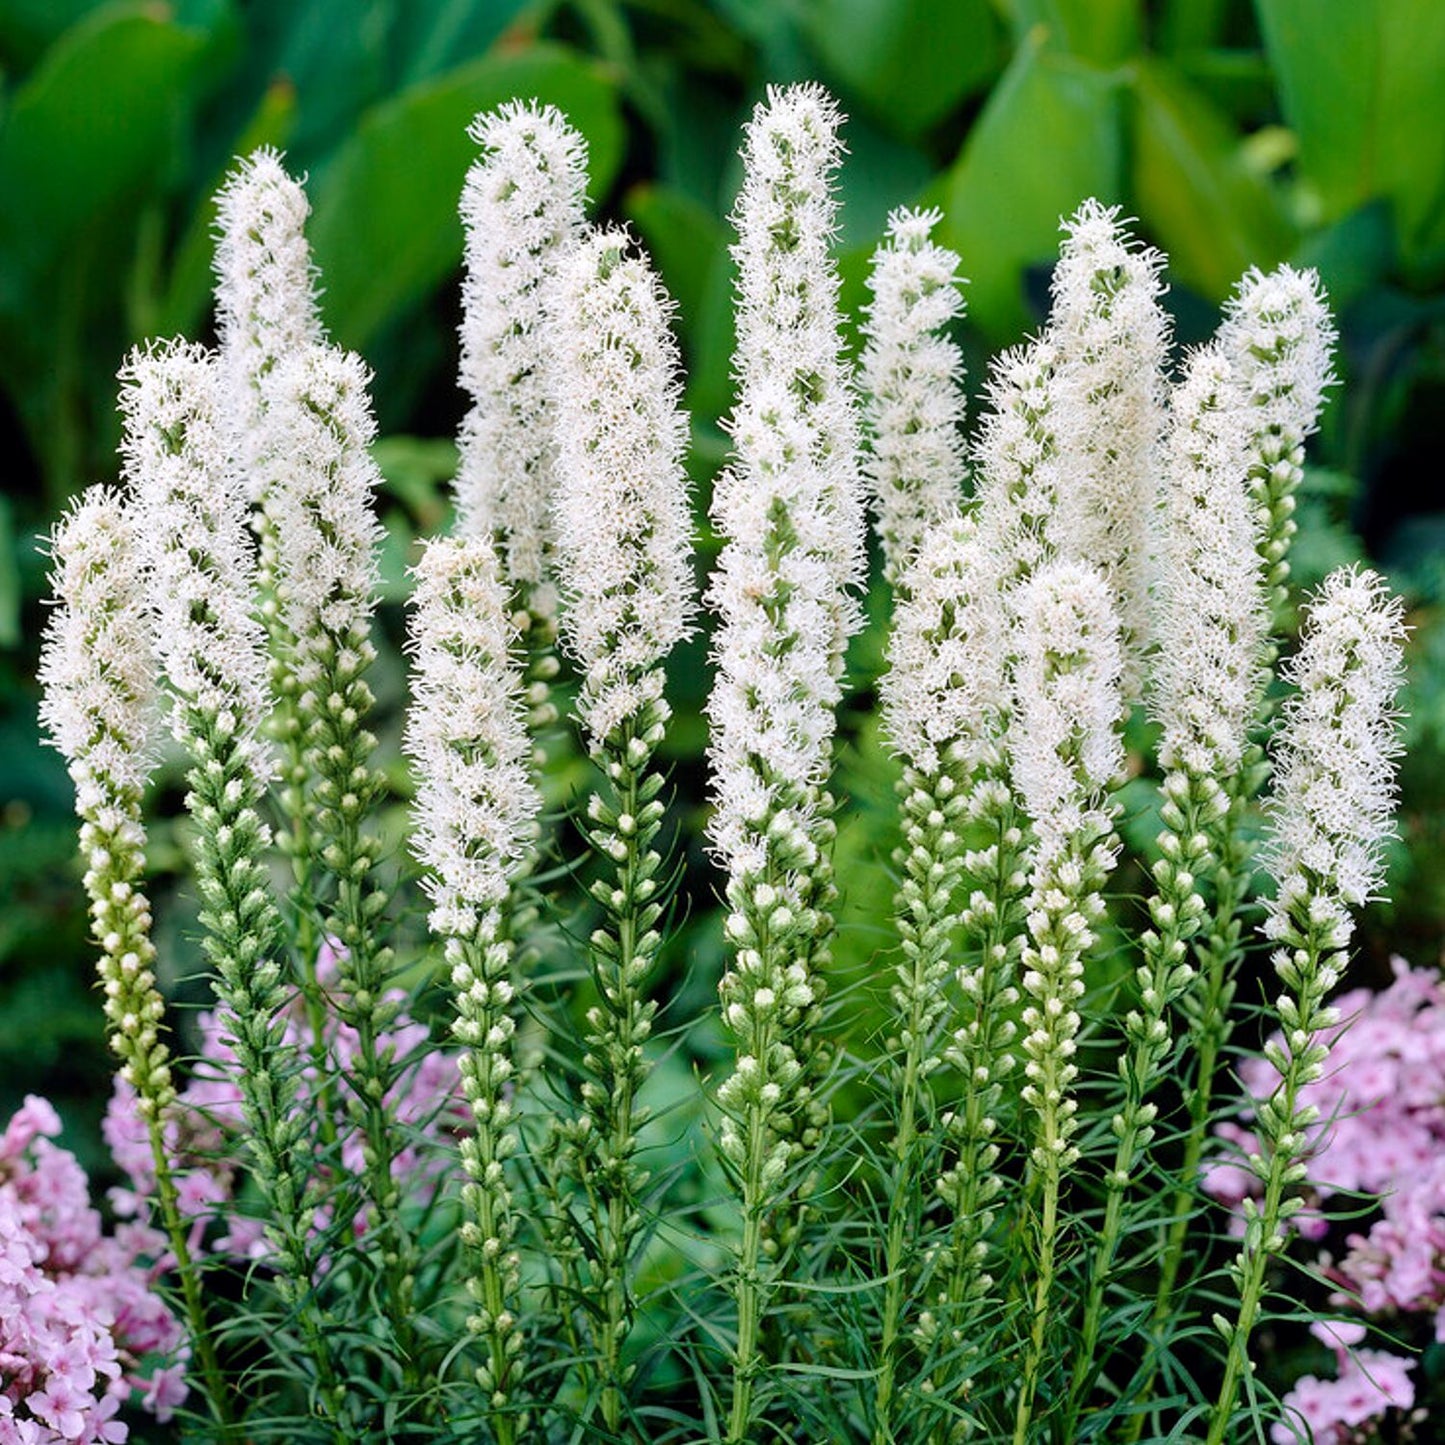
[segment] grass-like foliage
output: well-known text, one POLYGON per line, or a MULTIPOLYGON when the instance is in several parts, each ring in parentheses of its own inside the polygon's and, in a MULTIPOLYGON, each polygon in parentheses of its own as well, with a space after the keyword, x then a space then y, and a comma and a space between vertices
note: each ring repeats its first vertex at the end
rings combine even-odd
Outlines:
MULTIPOLYGON (((1159 256, 1093 200, 1065 222, 1048 325, 993 364, 983 419, 964 431, 958 258, 932 240, 933 213, 897 211, 873 264, 860 358, 845 349, 832 251, 841 116, 819 88, 772 91, 746 129, 736 223, 737 308, 730 462, 710 492, 719 555, 699 601, 673 305, 630 235, 585 222, 586 146, 556 110, 516 103, 479 118, 461 207, 468 234, 460 377, 467 396, 452 532, 425 545, 410 614, 410 834, 400 851, 379 822, 389 780, 370 722, 377 537, 367 368, 328 342, 317 314, 303 190, 268 151, 243 161, 222 193, 216 352, 178 340, 138 350, 123 369, 124 487, 86 494, 56 529, 44 718, 74 777, 108 1025, 121 1070, 111 1129, 189 1341, 190 1439, 241 1441, 873 1441, 873 1445, 1263 1439, 1281 1414, 1255 1373, 1257 1342, 1289 1293, 1286 1258, 1319 1125, 1311 1089, 1327 1072, 1354 911, 1378 891, 1392 808, 1402 614, 1373 573, 1342 569, 1316 592, 1284 660, 1293 498, 1330 376, 1333 325, 1312 273, 1247 274, 1209 345, 1174 359, 1159 256), (893 938, 878 950, 889 1022, 876 1038, 851 1026, 858 989, 830 963, 847 872, 836 873, 835 727, 868 574, 870 509, 893 609, 879 719, 900 768, 893 938), (199 954, 215 985, 200 1059, 173 1058, 153 965, 143 803, 164 720, 186 760, 199 954), (711 636, 709 878, 685 878, 689 822, 668 812, 666 663, 706 610, 711 636), (1236 1050, 1262 1058, 1237 1223, 1203 1192, 1236 1050), (679 896, 724 899, 717 1005, 686 1012, 669 993, 679 896), (696 1064, 693 1105, 654 1118, 650 1074, 696 1064), (1267 994, 1238 985, 1257 943, 1267 994)), ((0 1423, 54 1414, 37 1386, 0 1423)))

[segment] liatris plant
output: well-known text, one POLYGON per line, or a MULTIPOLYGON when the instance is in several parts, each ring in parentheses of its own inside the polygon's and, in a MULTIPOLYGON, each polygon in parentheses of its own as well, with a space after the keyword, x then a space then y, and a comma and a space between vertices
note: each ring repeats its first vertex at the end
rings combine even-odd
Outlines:
POLYGON ((404 784, 372 732, 377 527, 367 368, 326 342, 301 188, 270 151, 242 163, 222 193, 218 354, 180 340, 140 348, 123 370, 124 487, 89 491, 56 529, 43 717, 73 776, 107 1027, 120 1067, 106 1132, 128 1181, 113 1202, 131 1220, 106 1241, 36 1102, 0 1141, 0 1441, 123 1440, 137 1402, 209 1441, 867 1441, 877 1445, 1335 1438, 1412 1404, 1410 1361, 1359 1344, 1349 1310, 1441 1313, 1442 1187, 1425 1168, 1320 1270, 1329 1283, 1306 1325, 1338 1355, 1335 1381, 1271 1379, 1261 1357, 1293 1238, 1329 1236, 1336 1200, 1382 1191, 1437 1144, 1419 1037, 1434 1027, 1436 983, 1412 973, 1379 999, 1342 997, 1354 911, 1378 892, 1392 800, 1401 612, 1374 573, 1339 570, 1304 604, 1298 645, 1286 636, 1292 500, 1330 373, 1331 322, 1313 275, 1246 276, 1213 342, 1172 362, 1160 257, 1093 200, 1067 220, 1048 324, 991 366, 975 435, 963 434, 960 259, 934 240, 935 212, 898 210, 874 262, 859 365, 847 357, 832 242, 842 117, 817 86, 771 90, 748 123, 735 213, 738 298, 730 461, 710 492, 719 556, 698 589, 673 304, 627 232, 585 223, 585 147, 557 110, 518 102, 478 118, 464 193, 463 425, 454 534, 428 540, 414 566, 404 784), (878 706, 900 827, 877 987, 842 975, 831 954, 851 874, 839 876, 836 729, 866 574, 869 499, 894 607, 878 706), (166 999, 146 887, 146 795, 165 720, 180 752, 198 923, 193 962, 215 997, 191 1028, 166 999), (697 592, 710 612, 709 819, 671 807, 669 660, 698 623, 697 592), (1218 1081, 1232 1046, 1251 1101, 1238 1123, 1218 1081), (562 760, 555 723, 570 704, 585 759, 562 760), (1359 1109, 1396 1131, 1388 1158, 1352 1123, 1359 1109))

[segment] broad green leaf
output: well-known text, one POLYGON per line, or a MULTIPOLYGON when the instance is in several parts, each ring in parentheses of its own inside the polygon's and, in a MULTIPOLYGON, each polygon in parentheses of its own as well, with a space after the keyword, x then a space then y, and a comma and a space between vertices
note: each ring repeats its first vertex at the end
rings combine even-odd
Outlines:
POLYGON ((1387 203, 1376 201, 1307 236, 1291 259, 1296 265, 1312 267, 1317 270, 1328 294, 1332 309, 1338 314, 1363 295, 1385 282, 1394 267, 1396 246, 1392 220, 1387 203))
POLYGON ((397 10, 409 0, 347 0, 339 7, 335 0, 249 0, 246 44, 242 65, 248 96, 254 96, 281 76, 294 86, 298 100, 297 115, 290 142, 295 162, 303 169, 319 169, 334 148, 345 143, 363 112, 389 94, 397 10))
POLYGON ((1109 65, 1127 58, 1138 49, 1143 36, 1140 0, 1001 0, 1019 43, 1043 43, 1099 65, 1109 65))
POLYGON ((1403 251, 1407 258, 1445 238, 1445 116, 1440 85, 1445 73, 1445 6, 1438 0, 1256 0, 1267 50, 1278 79, 1284 117, 1299 135, 1301 172, 1315 193, 1324 220, 1334 220, 1377 196, 1392 201, 1403 251))
POLYGON ((951 113, 966 98, 983 87, 1002 65, 1001 34, 987 0, 822 0, 807 0, 800 12, 804 31, 830 77, 865 104, 874 121, 887 132, 912 137, 951 113))
POLYGON ((624 199, 624 213, 637 228, 671 294, 678 301, 677 323, 684 351, 687 407, 700 417, 713 418, 725 411, 731 400, 731 356, 733 348, 733 270, 728 248, 732 232, 707 208, 670 186, 638 185, 624 199))
POLYGON ((0 648, 10 648, 18 645, 21 640, 20 619, 22 593, 13 522, 13 510, 8 497, 0 492, 0 648))
MULTIPOLYGON (((170 22, 161 4, 115 7, 95 14, 68 32, 13 96, 0 140, 0 270, 14 283, 56 262, 87 223, 119 198, 150 189, 166 176, 178 122, 190 99, 190 82, 205 36, 170 22)), ((13 299, 0 294, 0 309, 10 309, 13 299)))
POLYGON ((639 184, 628 191, 623 201, 623 213, 637 227, 668 290, 678 304, 679 324, 686 330, 701 305, 712 268, 724 261, 730 233, 713 213, 693 199, 666 185, 639 184))
POLYGON ((1048 261, 1057 254, 1060 220, 1091 195, 1106 203, 1120 199, 1123 149, 1118 88, 1113 76, 1041 48, 1038 42, 1022 47, 988 101, 949 176, 944 194, 945 219, 941 239, 960 253, 963 274, 972 280, 967 292, 970 317, 993 342, 1013 340, 1031 321, 1022 290, 1022 274, 1028 265, 1048 261))
POLYGON ((316 187, 311 238, 323 281, 323 311, 338 343, 361 350, 383 322, 436 286, 459 264, 463 238, 456 207, 466 171, 476 151, 465 130, 477 112, 511 99, 535 97, 559 106, 588 141, 593 198, 605 195, 621 159, 623 132, 614 89, 598 68, 560 46, 537 46, 524 53, 486 57, 403 93, 368 112, 316 187))
POLYGON ((390 69, 400 85, 410 85, 438 74, 470 57, 484 53, 524 10, 526 0, 490 0, 483 6, 472 0, 410 0, 397 11, 390 48, 393 55, 390 69))
POLYGON ((840 173, 837 192, 840 214, 837 244, 844 248, 865 245, 870 249, 885 232, 888 215, 900 205, 911 203, 930 181, 935 171, 929 159, 920 150, 895 139, 864 116, 855 116, 846 123, 841 134, 849 151, 840 173))
POLYGON ((104 0, 0 0, 0 62, 22 70, 35 62, 49 45, 58 39, 66 29, 100 7, 104 0))
MULTIPOLYGON (((204 314, 212 289, 216 217, 215 195, 232 166, 229 161, 222 172, 212 177, 179 242, 170 270, 170 281, 159 308, 158 333, 165 335, 194 332, 204 314)), ((291 84, 280 80, 267 89, 248 125, 234 141, 235 155, 244 157, 263 145, 285 146, 296 114, 296 94, 291 84)))
POLYGON ((1268 268, 1287 255, 1294 239, 1278 199, 1268 180, 1246 167, 1240 139, 1226 118, 1165 61, 1142 57, 1133 69, 1136 108, 1132 158, 1133 198, 1141 216, 1168 255, 1172 274, 1214 300, 1221 300, 1250 264, 1268 268))

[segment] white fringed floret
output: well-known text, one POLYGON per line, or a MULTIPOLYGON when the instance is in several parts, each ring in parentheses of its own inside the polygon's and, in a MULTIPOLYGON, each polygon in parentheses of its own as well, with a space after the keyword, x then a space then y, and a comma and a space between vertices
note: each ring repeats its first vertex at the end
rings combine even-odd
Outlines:
POLYGON ((1297 446, 1315 431, 1325 390, 1335 382, 1331 361, 1336 334, 1317 272, 1282 265, 1268 274, 1252 268, 1241 280, 1227 306, 1218 341, 1236 367, 1250 402, 1249 428, 1256 434, 1271 433, 1297 446))
POLYGON ((417 566, 410 633, 413 699, 405 727, 405 749, 415 768, 418 786, 413 807, 413 852, 432 875, 426 885, 434 903, 430 925, 438 934, 461 937, 474 932, 479 914, 498 907, 507 898, 509 871, 530 844, 541 802, 530 773, 530 746, 523 718, 520 673, 511 655, 512 637, 507 597, 493 545, 485 535, 431 540, 417 566))
POLYGON ((373 496, 382 479, 368 448, 376 431, 367 396, 371 373, 359 356, 319 343, 305 348, 279 365, 268 386, 270 402, 262 423, 264 452, 272 459, 276 480, 265 499, 265 511, 275 534, 277 599, 282 622, 301 655, 320 637, 366 639, 379 572, 375 553, 383 532, 373 510, 373 496))
POLYGON ((1279 889, 1269 906, 1265 932, 1279 938, 1288 928, 1290 911, 1306 899, 1322 900, 1343 933, 1336 946, 1342 946, 1350 927, 1346 908, 1361 906, 1377 893, 1383 879, 1383 846, 1393 834, 1392 816, 1396 789, 1394 760, 1398 755, 1396 696, 1403 679, 1403 604, 1373 571, 1340 568, 1329 575, 1308 604, 1300 648, 1283 669, 1295 689, 1284 705, 1275 760, 1276 780, 1269 806, 1272 834, 1263 858, 1279 889))
POLYGON ((674 645, 687 635, 694 610, 690 508, 684 459, 688 436, 687 416, 679 407, 678 352, 669 328, 673 306, 656 275, 622 230, 593 232, 564 261, 549 294, 553 352, 549 368, 560 453, 554 519, 564 597, 563 637, 586 671, 578 708, 596 745, 662 694, 661 664, 674 645))
POLYGON ((270 477, 258 462, 256 429, 265 411, 265 387, 276 367, 321 339, 316 272, 304 234, 309 205, 302 185, 285 171, 280 153, 264 146, 239 163, 217 196, 218 236, 215 258, 217 314, 223 382, 222 403, 243 483, 252 501, 261 499, 270 477))
POLYGON ((115 489, 95 485, 83 492, 50 535, 51 583, 57 605, 46 625, 38 673, 43 692, 39 718, 66 761, 77 790, 77 806, 84 813, 106 798, 144 789, 153 763, 158 708, 148 583, 132 512, 115 489))
POLYGON ((133 352, 121 373, 124 471, 137 506, 137 528, 149 568, 156 654, 176 701, 170 715, 177 740, 187 742, 198 721, 236 739, 235 754, 260 787, 271 776, 272 764, 260 735, 269 707, 263 631, 253 614, 254 562, 247 531, 244 498, 231 483, 226 439, 220 416, 220 376, 216 358, 200 346, 180 342, 133 352))
POLYGON ((1158 450, 1164 419, 1164 367, 1171 328, 1161 305, 1163 255, 1138 245, 1120 219, 1119 210, 1089 200, 1064 225, 1066 236, 1053 280, 1053 310, 1049 329, 1057 354, 1052 411, 1058 450, 1058 488, 1053 540, 1057 552, 1100 568, 1115 590, 1126 650, 1126 688, 1132 693, 1142 676, 1141 654, 1148 641, 1149 546, 1160 461, 1158 450))
POLYGON ((1051 532, 1058 501, 1058 444, 1053 407, 1057 350, 1047 335, 997 355, 991 366, 986 390, 990 408, 982 420, 973 448, 977 521, 982 534, 1006 565, 1006 576, 1010 585, 1027 579, 1053 551, 1051 532))
POLYGON ((457 531, 465 536, 487 530, 494 536, 507 582, 538 616, 551 617, 557 598, 550 572, 550 511, 555 480, 556 452, 552 406, 546 375, 547 332, 544 311, 545 286, 582 233, 587 176, 585 142, 554 106, 514 102, 478 116, 468 132, 482 150, 466 176, 460 207, 466 233, 460 380, 472 400, 459 437, 459 469, 456 483, 457 531))
POLYGON ((1265 681, 1264 652, 1269 630, 1269 604, 1255 542, 1255 523, 1247 482, 1249 459, 1244 396, 1229 358, 1215 345, 1192 354, 1172 400, 1158 546, 1158 603, 1155 625, 1159 646, 1152 672, 1151 710, 1163 731, 1159 755, 1166 768, 1182 767, 1198 778, 1228 779, 1239 769, 1265 681))
POLYGON ((1125 757, 1119 731, 1123 714, 1120 687, 1123 661, 1119 625, 1110 590, 1098 569, 1060 558, 1047 564, 1019 590, 1015 644, 1014 723, 1010 731, 1012 776, 1034 830, 1033 872, 1040 874, 1080 838, 1107 834, 1112 819, 1102 800, 1104 791, 1120 777, 1125 757))
POLYGON ((721 619, 715 636, 716 676, 708 707, 715 802, 711 838, 737 878, 764 867, 768 833, 806 841, 811 819, 784 806, 784 795, 802 796, 826 783, 847 636, 861 624, 861 611, 850 591, 863 577, 863 515, 857 467, 857 424, 841 354, 836 275, 827 250, 836 219, 831 180, 841 154, 836 107, 821 89, 807 85, 771 91, 748 125, 744 149, 745 178, 734 215, 738 231, 738 401, 730 422, 735 461, 715 485, 712 514, 725 542, 706 597, 721 619))
POLYGON ((1000 585, 1004 561, 986 545, 972 516, 939 520, 903 574, 904 599, 897 607, 888 651, 889 669, 879 683, 887 735, 908 764, 926 774, 938 772, 944 751, 954 749, 965 771, 997 763, 1004 718, 1009 706, 1006 611, 1000 585))
POLYGON ((875 250, 869 284, 874 299, 865 310, 865 346, 859 367, 871 446, 862 463, 885 556, 885 575, 895 583, 929 531, 959 504, 964 476, 962 353, 945 328, 964 313, 956 254, 930 240, 942 212, 899 209, 890 214, 887 239, 875 250))

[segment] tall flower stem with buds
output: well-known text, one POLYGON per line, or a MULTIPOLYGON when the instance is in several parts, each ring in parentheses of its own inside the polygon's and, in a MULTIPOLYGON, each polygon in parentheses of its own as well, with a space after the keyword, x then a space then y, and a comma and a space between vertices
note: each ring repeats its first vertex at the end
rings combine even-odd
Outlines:
POLYGON ((1256 1128, 1262 1147, 1248 1161, 1265 1188, 1262 1200, 1245 1199, 1245 1236, 1230 1273, 1239 1295, 1235 1319, 1215 1316, 1228 1350, 1223 1381, 1211 1415, 1206 1445, 1221 1445, 1230 1435, 1238 1388, 1251 1367, 1248 1347, 1261 1308, 1268 1266, 1285 1248, 1288 1221, 1304 1203, 1293 1191, 1307 1171, 1303 1161, 1318 1108, 1300 1102, 1301 1091, 1322 1075, 1329 1050, 1321 1036, 1340 1016, 1325 1000, 1343 973, 1353 925, 1349 909, 1363 905, 1380 885, 1395 790, 1395 700, 1403 675, 1401 607, 1374 573, 1341 569, 1328 576, 1310 604, 1300 649, 1285 668, 1296 689, 1284 705, 1271 804, 1272 836, 1265 857, 1277 886, 1263 929, 1277 946, 1272 961, 1282 987, 1274 1005, 1285 1043, 1267 1043, 1263 1052, 1280 1077, 1274 1094, 1256 1107, 1256 1128))
POLYGON ((376 741, 365 725, 374 700, 365 675, 376 654, 369 632, 380 529, 370 505, 380 477, 367 449, 374 431, 368 400, 369 371, 357 356, 318 343, 279 363, 269 378, 261 454, 277 474, 262 502, 276 541, 277 666, 301 742, 303 815, 315 857, 311 885, 322 928, 337 944, 338 985, 333 1002, 344 1023, 356 1030, 359 1043, 349 1105, 364 1135, 365 1188, 374 1214, 374 1235, 388 1289, 387 1308, 403 1372, 413 1379, 416 1344, 411 1303, 416 1252, 400 1216, 400 1187, 391 1170, 396 1146, 385 1101, 395 1081, 394 1066, 376 1042, 391 1019, 386 994, 392 952, 380 940, 380 919, 387 900, 372 878, 381 850, 366 824, 383 782, 370 764, 376 741))
POLYGON ((1034 1142, 1028 1159, 1036 1203, 1034 1285, 1013 1433, 1014 1445, 1027 1445, 1050 1334, 1063 1176, 1078 1157, 1074 1063, 1084 960, 1104 909, 1101 890, 1114 865, 1117 849, 1110 808, 1101 799, 1123 770, 1120 681, 1123 667, 1120 631, 1107 584, 1095 569, 1064 561, 1048 563, 1020 590, 1015 674, 1015 727, 1011 732, 1013 781, 1032 823, 1026 939, 1022 959, 1025 1084, 1021 1097, 1034 1116, 1034 1142))
MULTIPOLYGON (((275 519, 267 504, 274 488, 286 478, 291 456, 290 447, 274 445, 275 429, 266 425, 273 379, 283 364, 321 342, 323 333, 317 301, 315 272, 304 230, 310 207, 303 186, 285 171, 280 154, 264 147, 243 160, 229 176, 217 199, 219 233, 215 257, 217 321, 220 336, 221 408, 232 464, 245 497, 254 504, 250 523, 258 538, 257 591, 271 649, 275 710, 270 726, 283 751, 280 802, 286 824, 277 841, 291 859, 296 941, 313 1044, 313 1065, 324 1072, 324 1004, 316 971, 320 939, 313 876, 316 865, 306 794, 308 776, 303 721, 295 714, 299 685, 286 659, 290 647, 276 588, 281 568, 275 519)), ((329 1110, 323 1109, 323 1128, 329 1127, 329 1110)))
POLYGON ((661 778, 650 766, 670 712, 662 695, 664 660, 687 634, 693 609, 689 504, 684 464, 688 420, 678 407, 677 350, 668 328, 672 305, 644 259, 632 253, 626 232, 602 230, 585 237, 561 264, 549 300, 554 352, 550 365, 559 447, 555 531, 564 598, 563 639, 585 671, 577 708, 590 751, 606 782, 588 803, 588 842, 609 871, 592 886, 607 921, 592 934, 589 958, 598 1000, 588 1013, 582 1101, 593 1123, 579 1161, 590 1215, 591 1249, 602 1306, 592 1332, 599 1358, 604 1424, 614 1432, 620 1425, 626 1372, 622 1357, 635 1315, 630 1265, 643 1223, 641 1191, 647 1176, 636 1160, 644 1055, 657 1005, 645 992, 661 940, 663 858, 655 846, 662 819, 661 778))
MULTIPOLYGON (((884 1246, 884 1292, 875 1411, 875 1440, 893 1439, 891 1415, 905 1292, 911 1282, 908 1261, 923 1191, 918 1129, 931 1133, 936 1104, 927 1078, 939 1068, 954 934, 963 909, 955 897, 964 876, 975 877, 988 863, 967 850, 963 830, 974 823, 1003 768, 1002 734, 1008 703, 1005 656, 1005 614, 998 586, 1001 564, 981 547, 975 522, 955 515, 939 524, 902 572, 905 598, 898 610, 882 692, 888 731, 905 764, 900 794, 904 816, 903 879, 896 902, 903 954, 892 995, 899 1019, 897 1051, 888 1076, 894 1126, 894 1164, 884 1246)), ((968 1168, 987 1176, 990 1160, 984 1140, 974 1135, 957 1141, 969 1155, 968 1168)), ((973 910, 977 918, 1001 916, 1008 908, 993 892, 973 910)), ((967 1112, 977 1085, 992 1082, 966 1073, 967 1112)), ((985 1110, 977 1100, 974 1122, 982 1135, 985 1110)), ((972 1240, 960 1246, 971 1254, 972 1240)))
POLYGON ((517 1146, 512 1103, 516 1017, 511 944, 502 932, 500 910, 541 805, 528 766, 530 749, 521 716, 521 682, 512 659, 508 601, 489 538, 478 537, 430 542, 418 567, 411 636, 414 653, 413 706, 407 722, 406 745, 418 771, 414 849, 429 872, 432 931, 443 939, 457 1015, 452 1031, 465 1049, 460 1071, 475 1130, 461 1145, 468 1219, 462 1233, 471 1263, 468 1287, 475 1308, 467 1324, 485 1350, 476 1378, 497 1445, 513 1445, 524 1425, 515 1411, 514 1394, 526 1344, 519 1321, 520 1260, 514 1248, 515 1215, 506 1162, 517 1146))
POLYGON ((352 1437, 340 1422, 341 1389, 313 1296, 304 1115, 297 1105, 297 1059, 285 1040, 281 1012, 289 995, 279 957, 284 931, 262 861, 270 835, 257 810, 271 772, 262 742, 265 665, 262 634, 248 611, 253 578, 241 500, 228 485, 226 454, 218 417, 216 364, 202 349, 178 344, 165 350, 134 353, 123 375, 126 471, 137 500, 155 607, 155 645, 171 698, 171 729, 190 755, 188 806, 197 826, 196 865, 205 949, 216 971, 215 990, 228 1012, 254 1173, 271 1209, 268 1233, 283 1297, 296 1313, 316 1374, 318 1402, 338 1442, 352 1437))
POLYGON ((1279 630, 1288 598, 1289 545, 1298 527, 1294 519, 1297 491, 1303 476, 1304 444, 1317 427, 1324 393, 1334 382, 1331 360, 1336 335, 1317 273, 1284 265, 1272 272, 1248 271, 1229 302, 1218 342, 1230 359, 1246 395, 1247 416, 1242 420, 1250 455, 1249 486, 1258 516, 1257 548, 1265 566, 1274 628, 1279 630))
MULTIPOLYGON (((1256 595, 1263 585, 1266 633, 1280 631, 1288 601, 1289 547, 1295 531, 1295 496, 1303 474, 1304 443, 1317 427, 1324 394, 1332 382, 1333 327, 1316 273, 1282 266, 1272 273, 1248 272, 1232 297, 1211 354, 1222 356, 1231 369, 1236 444, 1244 446, 1253 541, 1264 574, 1238 595, 1256 595)), ((1238 914, 1248 886, 1251 846, 1240 831, 1247 811, 1269 773, 1262 750, 1253 742, 1222 776, 1229 808, 1206 829, 1213 857, 1209 919, 1197 947, 1199 976, 1180 1004, 1190 1020, 1194 1073, 1188 1093, 1189 1123, 1160 1272, 1154 1322, 1156 1332, 1167 1318, 1187 1245, 1189 1214, 1210 1125, 1218 1063, 1230 1035, 1229 1014, 1243 931, 1238 914)), ((1249 689, 1256 722, 1265 723, 1273 710, 1264 686, 1279 649, 1268 635, 1258 646, 1254 681, 1249 689)), ((1160 656, 1179 655, 1168 646, 1160 656)))
POLYGON ((555 722, 556 712, 548 700, 549 683, 556 674, 557 599, 552 511, 557 478, 555 407, 548 378, 547 286, 583 232, 587 168, 586 142, 557 109, 536 103, 513 102, 478 116, 468 132, 481 151, 466 175, 460 210, 466 234, 462 304, 460 382, 472 400, 459 437, 456 531, 461 535, 492 534, 511 595, 525 655, 530 724, 536 733, 555 722))
MULTIPOLYGON (((727 1440, 735 1445, 748 1435, 754 1416, 754 1383, 764 1367, 759 1328, 774 1286, 775 1266, 764 1262, 764 1239, 799 1193, 797 1167, 827 1122, 815 1094, 820 1057, 812 1026, 819 1016, 833 893, 831 850, 835 829, 826 788, 846 641, 861 619, 849 590, 860 582, 864 563, 862 497, 856 470, 857 424, 841 359, 836 274, 827 251, 837 212, 830 190, 840 151, 836 108, 817 87, 771 90, 746 129, 743 187, 734 212, 739 280, 737 403, 730 424, 736 461, 716 483, 712 511, 725 541, 708 597, 721 618, 715 641, 718 671, 709 706, 715 815, 711 840, 728 868, 726 933, 735 954, 720 986, 723 1021, 737 1047, 736 1069, 721 1088, 721 1153, 739 1191, 743 1218, 734 1287, 738 1313, 727 1440)), ((769 1238, 770 1257, 789 1241, 769 1238)))
POLYGON ((1161 643, 1152 678, 1151 709, 1161 725, 1160 759, 1165 769, 1159 856, 1151 870, 1156 889, 1148 904, 1152 926, 1142 934, 1138 1005, 1125 1018, 1127 1047, 1119 1066, 1125 1096, 1112 1124, 1117 1142, 1113 1164, 1106 1177, 1106 1209, 1090 1274, 1071 1394, 1071 1420, 1076 1420, 1092 1382, 1105 1298, 1113 1276, 1126 1198, 1141 1156, 1153 1139, 1157 1106, 1148 1098, 1175 1046, 1168 1015, 1196 981, 1188 945, 1205 921, 1204 881, 1219 872, 1218 836, 1230 817, 1229 783, 1242 769, 1265 678, 1262 666, 1270 615, 1255 550, 1243 429, 1244 401, 1233 365, 1218 347, 1195 352, 1173 397, 1165 453, 1167 464, 1157 543, 1159 603, 1155 627, 1161 643))
MULTIPOLYGON (((951 535, 963 479, 961 352, 944 330, 963 310, 957 275, 958 256, 929 240, 941 213, 898 210, 889 217, 889 234, 873 258, 860 380, 867 397, 865 419, 871 442, 864 466, 885 557, 885 574, 905 599, 911 595, 912 561, 938 526, 951 535)), ((883 1257, 884 1292, 875 1411, 875 1437, 888 1440, 904 1298, 911 1280, 905 1257, 919 1221, 920 1119, 928 1130, 932 1112, 926 1077, 938 1068, 937 1041, 947 1009, 944 986, 956 913, 952 900, 962 875, 964 847, 956 828, 970 801, 964 788, 968 748, 951 750, 950 767, 941 764, 931 740, 926 744, 933 766, 907 767, 900 794, 906 816, 903 857, 906 876, 895 903, 903 952, 892 994, 900 1025, 887 1075, 895 1131, 891 1146, 894 1164, 883 1257)), ((892 697, 903 709, 916 678, 907 669, 921 660, 903 644, 903 668, 892 697)), ((930 598, 914 629, 941 624, 938 599, 930 598)), ((928 576, 941 564, 919 569, 928 576)))
POLYGON ((168 1047, 162 1035, 164 1004, 155 980, 150 903, 143 889, 145 833, 140 806, 153 755, 157 706, 146 580, 133 512, 114 491, 98 487, 86 492, 51 536, 52 582, 58 606, 47 628, 38 674, 45 691, 40 716, 65 757, 75 788, 93 933, 101 952, 96 967, 104 993, 109 1043, 121 1063, 120 1076, 133 1087, 150 1145, 159 1211, 172 1252, 207 1403, 222 1439, 233 1438, 232 1409, 205 1311, 198 1263, 192 1255, 165 1133, 167 1118, 176 1101, 168 1047))

